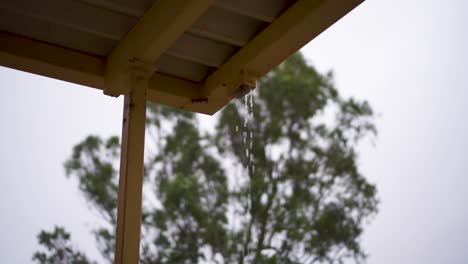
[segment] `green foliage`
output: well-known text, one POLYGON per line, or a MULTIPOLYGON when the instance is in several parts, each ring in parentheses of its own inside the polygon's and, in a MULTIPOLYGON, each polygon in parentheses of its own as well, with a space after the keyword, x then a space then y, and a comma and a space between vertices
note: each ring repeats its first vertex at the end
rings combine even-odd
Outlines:
MULTIPOLYGON (((196 118, 193 114, 164 106, 150 105, 147 111, 147 139, 141 254, 141 263, 196 263, 207 261, 222 263, 310 263, 315 262, 340 263, 348 258, 359 262, 366 257, 359 243, 364 221, 377 211, 376 189, 360 173, 357 164, 356 145, 367 135, 376 133, 372 110, 368 103, 341 97, 333 85, 331 74, 324 76, 308 65, 300 54, 296 54, 260 81, 253 100, 248 98, 246 106, 242 100, 232 101, 220 114, 214 133, 201 133, 196 126, 196 118)), ((108 261, 112 263, 115 232, 119 146, 118 138, 112 137, 106 141, 91 135, 74 148, 72 156, 65 164, 67 175, 78 178, 80 190, 94 208, 103 215, 109 225, 94 230, 100 251, 108 261)))
POLYGON ((105 143, 98 136, 88 136, 85 140, 73 148, 72 156, 64 165, 67 176, 74 175, 79 179, 79 187, 82 192, 90 203, 112 224, 116 223, 117 194, 118 188, 117 179, 117 167, 115 165, 115 160, 118 159, 120 152, 120 145, 118 137, 111 137, 105 143))
POLYGON ((213 252, 221 252, 226 242, 226 236, 224 226, 227 221, 225 213, 228 195, 225 175, 218 161, 208 154, 201 144, 202 140, 198 131, 189 120, 180 119, 175 123, 172 134, 166 138, 166 143, 161 153, 155 156, 153 170, 155 192, 162 207, 155 209, 145 224, 148 228, 156 228, 157 233, 153 239, 156 250, 154 255, 149 262, 164 263, 180 263, 187 262, 196 263, 201 256, 200 250, 204 246, 209 245, 213 252))
POLYGON ((39 244, 46 248, 47 253, 43 252, 36 252, 33 256, 33 260, 43 264, 63 264, 67 263, 72 264, 88 264, 95 263, 88 260, 86 256, 82 253, 73 249, 70 243, 70 234, 65 231, 64 228, 56 226, 53 232, 48 232, 42 231, 38 236, 39 244))

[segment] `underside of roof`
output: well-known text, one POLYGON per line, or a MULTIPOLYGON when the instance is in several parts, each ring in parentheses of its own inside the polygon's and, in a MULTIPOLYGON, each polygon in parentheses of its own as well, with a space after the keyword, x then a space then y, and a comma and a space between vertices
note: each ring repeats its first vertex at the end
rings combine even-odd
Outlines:
POLYGON ((148 96, 149 100, 195 111, 211 114, 217 111, 232 99, 241 85, 251 88, 257 79, 281 62, 359 4, 360 0, 302 0, 218 0, 214 1, 120 0, 23 0, 7 1, 0 1, 0 65, 6 66, 105 90, 109 94, 117 96, 126 92, 124 88, 119 87, 121 76, 138 61, 151 71, 148 96))

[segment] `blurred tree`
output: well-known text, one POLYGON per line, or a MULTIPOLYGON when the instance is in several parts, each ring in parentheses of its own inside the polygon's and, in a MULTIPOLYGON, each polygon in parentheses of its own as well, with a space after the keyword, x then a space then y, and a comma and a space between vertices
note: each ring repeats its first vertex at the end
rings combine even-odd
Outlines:
POLYGON ((70 234, 65 231, 62 227, 58 227, 56 226, 53 232, 46 232, 42 231, 38 236, 39 243, 45 247, 46 247, 50 254, 36 252, 33 256, 33 259, 43 264, 50 263, 88 264, 95 263, 88 260, 86 256, 82 253, 72 248, 70 241, 70 234))
MULTIPOLYGON (((332 82, 332 74, 323 76, 305 62, 301 54, 296 54, 262 79, 257 90, 243 100, 234 100, 221 112, 214 132, 199 132, 194 114, 158 105, 149 105, 147 112, 147 138, 141 250, 141 263, 197 263, 201 262, 232 263, 341 263, 348 258, 360 262, 366 258, 359 243, 364 221, 377 211, 376 187, 368 182, 358 170, 356 147, 359 141, 368 134, 374 135, 373 113, 368 103, 340 97, 332 82)), ((106 224, 94 231, 99 249, 106 260, 112 263, 116 220, 119 140, 116 136, 103 140, 95 136, 90 136, 74 147, 72 156, 65 164, 67 175, 78 178, 80 190, 89 202, 103 217, 106 224)), ((36 253, 33 258, 41 263, 61 263, 62 250, 66 252, 67 263, 88 263, 83 254, 68 249, 69 235, 61 228, 52 232, 41 232, 39 239, 49 253, 36 253), (58 239, 64 242, 53 243, 58 239)))

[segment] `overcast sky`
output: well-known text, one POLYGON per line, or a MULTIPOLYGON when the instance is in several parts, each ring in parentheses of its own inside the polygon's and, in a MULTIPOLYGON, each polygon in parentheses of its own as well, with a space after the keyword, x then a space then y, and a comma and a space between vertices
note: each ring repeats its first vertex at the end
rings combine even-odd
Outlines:
MULTIPOLYGON (((368 142, 361 147, 360 166, 369 179, 377 185, 381 201, 379 213, 367 227, 363 239, 363 246, 369 254, 369 263, 465 263, 468 258, 468 136, 468 93, 466 82, 468 75, 468 2, 461 0, 442 1, 406 0, 381 1, 368 0, 351 13, 309 44, 302 50, 310 62, 323 72, 333 69, 336 77, 336 85, 344 95, 368 100, 380 115, 378 122, 379 135, 374 145, 368 142)), ((72 146, 90 134, 105 136, 121 133, 122 100, 104 96, 100 91, 0 67, 0 119, 2 123, 0 131, 0 260, 4 263, 29 263, 33 252, 37 247, 36 235, 42 228, 50 229, 56 224, 66 226, 78 246, 98 260, 98 254, 89 231, 96 223, 98 216, 90 213, 83 198, 79 197, 76 182, 65 178, 62 164, 71 152, 72 146)))

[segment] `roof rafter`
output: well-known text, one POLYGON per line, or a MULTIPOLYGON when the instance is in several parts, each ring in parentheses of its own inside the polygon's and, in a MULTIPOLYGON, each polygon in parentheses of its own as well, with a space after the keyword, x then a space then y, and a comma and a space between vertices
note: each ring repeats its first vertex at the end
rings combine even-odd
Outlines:
POLYGON ((108 61, 106 71, 106 82, 105 93, 111 95, 117 96, 126 92, 129 87, 126 87, 129 69, 133 67, 142 67, 151 72, 155 72, 154 63, 171 45, 186 30, 211 6, 213 0, 157 0, 153 5, 143 16, 108 57, 108 61))
POLYGON ((96 88, 103 89, 104 85, 103 75, 105 70, 106 63, 105 59, 65 48, 52 45, 16 35, 0 31, 0 65, 32 73, 96 88))
MULTIPOLYGON (((104 78, 106 59, 80 52, 52 45, 31 39, 0 31, 0 65, 7 67, 82 85, 104 90, 105 85, 104 78)), ((193 98, 198 98, 202 85, 163 74, 154 73, 148 83, 148 87, 147 96, 149 101, 169 105, 176 105, 182 107, 190 103, 193 98)))

